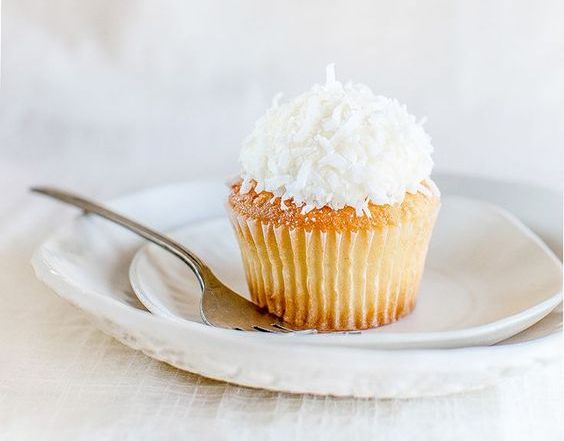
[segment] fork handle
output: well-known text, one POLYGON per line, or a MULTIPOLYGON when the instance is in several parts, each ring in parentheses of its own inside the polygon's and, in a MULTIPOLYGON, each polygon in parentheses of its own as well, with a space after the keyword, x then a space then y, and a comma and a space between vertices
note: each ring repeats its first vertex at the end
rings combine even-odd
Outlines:
POLYGON ((61 190, 51 187, 41 187, 31 187, 32 192, 39 193, 77 207, 82 209, 87 213, 92 213, 122 226, 127 229, 151 242, 170 252, 186 263, 193 270, 203 291, 207 276, 211 273, 208 267, 199 258, 186 248, 177 242, 165 235, 109 209, 98 203, 67 191, 61 190))

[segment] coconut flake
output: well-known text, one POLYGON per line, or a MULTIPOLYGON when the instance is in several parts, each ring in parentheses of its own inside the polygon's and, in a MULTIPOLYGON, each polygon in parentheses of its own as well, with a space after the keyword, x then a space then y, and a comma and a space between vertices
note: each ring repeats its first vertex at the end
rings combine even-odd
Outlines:
POLYGON ((276 108, 278 107, 283 96, 283 92, 279 92, 273 97, 271 105, 272 108, 276 108))
POLYGON ((335 65, 336 64, 332 63, 326 67, 326 87, 330 87, 334 85, 336 82, 335 65))

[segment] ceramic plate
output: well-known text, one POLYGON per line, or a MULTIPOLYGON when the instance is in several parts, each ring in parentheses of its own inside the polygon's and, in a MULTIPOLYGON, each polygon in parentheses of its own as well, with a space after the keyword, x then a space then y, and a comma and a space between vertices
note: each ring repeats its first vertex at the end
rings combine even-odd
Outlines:
MULTIPOLYGON (((300 338, 301 342, 382 348, 448 348, 494 344, 524 330, 548 314, 561 300, 561 263, 541 240, 519 221, 507 212, 491 204, 467 198, 448 197, 443 200, 440 215, 432 239, 417 306, 413 313, 393 324, 364 332, 360 335, 325 334, 292 336, 281 336, 285 338, 300 338)), ((199 311, 200 288, 196 279, 188 268, 176 258, 155 245, 149 243, 137 253, 130 268, 130 280, 133 288, 142 303, 153 313, 168 318, 201 322, 199 311)), ((226 285, 248 298, 249 296, 237 242, 226 216, 207 221, 192 223, 172 235, 202 258, 226 285)))
MULTIPOLYGON (((47 240, 34 254, 33 263, 37 275, 62 297, 88 314, 99 328, 129 346, 179 368, 220 380, 278 391, 348 396, 389 398, 438 395, 479 388, 494 384, 501 379, 553 361, 561 357, 562 312, 557 309, 529 329, 496 345, 453 349, 411 349, 389 350, 329 345, 301 344, 299 339, 285 340, 273 345, 272 335, 249 333, 213 328, 191 321, 174 321, 148 313, 132 291, 128 277, 131 259, 144 242, 117 226, 91 216, 80 215, 47 240)), ((113 207, 163 231, 175 231, 191 222, 203 221, 223 215, 224 185, 212 182, 192 182, 150 189, 108 203, 113 207)), ((546 241, 557 254, 561 252, 562 201, 558 193, 527 186, 466 177, 440 175, 435 178, 445 196, 456 194, 487 199, 513 212, 546 241)))

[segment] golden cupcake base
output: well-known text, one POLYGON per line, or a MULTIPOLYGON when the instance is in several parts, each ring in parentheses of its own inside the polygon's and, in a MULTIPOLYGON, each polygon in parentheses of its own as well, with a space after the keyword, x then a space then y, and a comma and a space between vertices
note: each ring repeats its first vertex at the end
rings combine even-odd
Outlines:
MULTIPOLYGON (((339 229, 320 229, 275 223, 249 216, 239 200, 230 200, 231 219, 240 247, 252 301, 297 328, 313 328, 321 330, 360 330, 388 324, 407 314, 414 308, 430 239, 439 205, 438 197, 420 195, 416 210, 398 210, 398 216, 387 217, 391 222, 380 222, 380 226, 348 231, 341 225, 339 229)), ((406 202, 413 205, 413 199, 406 202)))

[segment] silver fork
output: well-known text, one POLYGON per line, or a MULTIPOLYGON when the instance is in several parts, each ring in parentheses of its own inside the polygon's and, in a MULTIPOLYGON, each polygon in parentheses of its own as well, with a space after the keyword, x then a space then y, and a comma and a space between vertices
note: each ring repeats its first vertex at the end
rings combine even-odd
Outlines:
POLYGON ((279 318, 261 310, 253 303, 245 299, 223 284, 203 261, 186 248, 167 236, 126 217, 99 204, 72 193, 49 187, 33 187, 30 191, 42 194, 80 208, 86 213, 91 213, 102 217, 125 228, 170 252, 184 262, 195 274, 202 290, 202 295, 200 305, 200 313, 204 322, 211 326, 233 329, 243 331, 253 331, 277 333, 312 333, 316 330, 296 331, 287 326, 279 318))

